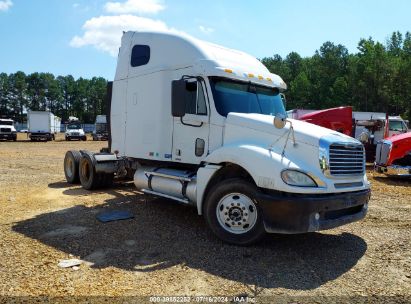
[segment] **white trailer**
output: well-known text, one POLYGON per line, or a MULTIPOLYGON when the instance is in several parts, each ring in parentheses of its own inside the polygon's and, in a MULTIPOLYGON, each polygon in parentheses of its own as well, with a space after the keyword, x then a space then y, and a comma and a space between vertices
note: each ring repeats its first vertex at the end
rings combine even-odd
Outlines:
POLYGON ((185 36, 163 33, 125 32, 122 38, 115 78, 108 91, 111 102, 109 119, 110 129, 109 149, 99 153, 84 151, 67 151, 64 162, 65 177, 69 183, 80 182, 84 189, 108 187, 115 177, 131 177, 138 189, 146 194, 168 198, 197 208, 198 215, 204 215, 209 228, 222 240, 235 244, 246 245, 258 240, 266 233, 302 233, 328 229, 362 219, 366 215, 370 192, 370 186, 365 173, 364 149, 360 142, 340 133, 304 122, 287 118, 281 94, 286 88, 284 81, 277 75, 270 73, 262 63, 250 55, 185 36))
POLYGON ((53 129, 54 134, 60 133, 61 131, 61 118, 57 116, 54 116, 54 131, 53 129))
POLYGON ((50 141, 55 139, 55 135, 60 132, 61 118, 57 117, 52 113, 48 111, 29 111, 27 115, 28 119, 28 136, 31 141, 37 141, 39 140, 50 141))

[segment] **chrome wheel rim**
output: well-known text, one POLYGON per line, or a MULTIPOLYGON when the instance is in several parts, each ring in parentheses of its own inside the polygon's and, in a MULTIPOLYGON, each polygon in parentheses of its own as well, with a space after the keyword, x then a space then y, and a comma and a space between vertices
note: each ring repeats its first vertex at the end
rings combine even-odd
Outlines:
POLYGON ((218 202, 217 207, 216 213, 218 221, 222 228, 231 233, 236 234, 243 234, 251 230, 255 226, 257 219, 258 214, 257 208, 252 199, 245 195, 240 193, 230 193, 225 196, 218 202))

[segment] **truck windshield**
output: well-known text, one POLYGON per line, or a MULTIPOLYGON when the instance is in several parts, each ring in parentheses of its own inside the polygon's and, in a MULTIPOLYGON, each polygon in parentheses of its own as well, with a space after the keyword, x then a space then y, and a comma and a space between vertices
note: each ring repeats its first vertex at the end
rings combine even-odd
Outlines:
POLYGON ((0 120, 0 125, 7 125, 12 126, 13 125, 13 121, 0 120))
POLYGON ((81 129, 81 125, 79 124, 69 124, 67 127, 67 129, 81 129))
POLYGON ((271 115, 275 115, 280 113, 286 115, 286 113, 280 93, 278 89, 261 86, 250 82, 246 82, 236 81, 225 78, 215 77, 211 77, 210 82, 216 108, 219 114, 226 117, 230 112, 247 113, 255 113, 271 115))
POLYGON ((402 122, 403 121, 390 120, 389 123, 389 130, 394 131, 404 131, 404 126, 402 122))
POLYGON ((107 130, 107 124, 105 123, 96 123, 95 126, 96 132, 106 132, 107 130))

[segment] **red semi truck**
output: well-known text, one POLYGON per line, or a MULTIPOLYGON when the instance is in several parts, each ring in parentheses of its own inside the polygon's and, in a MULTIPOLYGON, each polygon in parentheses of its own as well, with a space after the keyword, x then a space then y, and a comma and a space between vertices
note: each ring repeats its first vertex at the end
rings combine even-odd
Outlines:
POLYGON ((406 176, 411 177, 411 132, 392 136, 382 140, 377 143, 375 166, 375 171, 389 175, 406 176))
POLYGON ((303 115, 298 118, 301 120, 311 123, 340 132, 349 136, 353 136, 352 107, 339 107, 337 108, 333 108, 311 112, 303 115))
POLYGON ((353 112, 351 107, 341 107, 322 110, 294 110, 288 111, 288 116, 296 119, 301 120, 346 134, 355 138, 362 142, 365 148, 367 162, 373 162, 377 159, 378 167, 378 171, 381 172, 394 174, 400 172, 402 176, 409 169, 405 168, 398 171, 398 167, 392 167, 392 162, 401 158, 401 164, 407 161, 407 166, 411 166, 409 157, 404 157, 411 148, 409 139, 411 133, 404 133, 409 131, 404 120, 398 116, 388 116, 384 113, 368 112, 353 112), (395 142, 394 147, 390 155, 391 161, 386 160, 387 156, 382 155, 382 162, 377 157, 382 153, 386 153, 385 148, 381 148, 377 149, 378 145, 387 145, 392 142, 395 142))

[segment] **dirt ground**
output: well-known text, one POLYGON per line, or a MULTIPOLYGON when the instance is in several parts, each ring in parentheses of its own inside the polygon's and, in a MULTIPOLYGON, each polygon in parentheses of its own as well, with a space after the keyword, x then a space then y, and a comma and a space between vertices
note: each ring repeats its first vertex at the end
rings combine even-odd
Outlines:
POLYGON ((402 302, 411 295, 411 182, 406 180, 391 179, 368 170, 368 176, 372 184, 372 196, 366 220, 324 232, 301 235, 269 235, 259 244, 249 247, 238 247, 225 244, 214 237, 194 209, 162 199, 146 197, 140 193, 129 183, 118 184, 110 189, 91 192, 67 184, 64 179, 63 160, 65 152, 70 149, 97 151, 108 142, 64 142, 61 137, 54 142, 28 142, 24 134, 19 134, 19 142, 0 142, 0 296, 153 296, 213 296, 258 295, 263 299, 268 296, 308 297, 311 301, 320 297, 339 299, 355 296, 373 296, 388 302, 395 300, 402 302), (133 219, 102 224, 95 219, 98 213, 109 209, 128 210, 134 215, 133 219), (76 269, 58 267, 59 260, 77 258, 85 261, 76 269))

